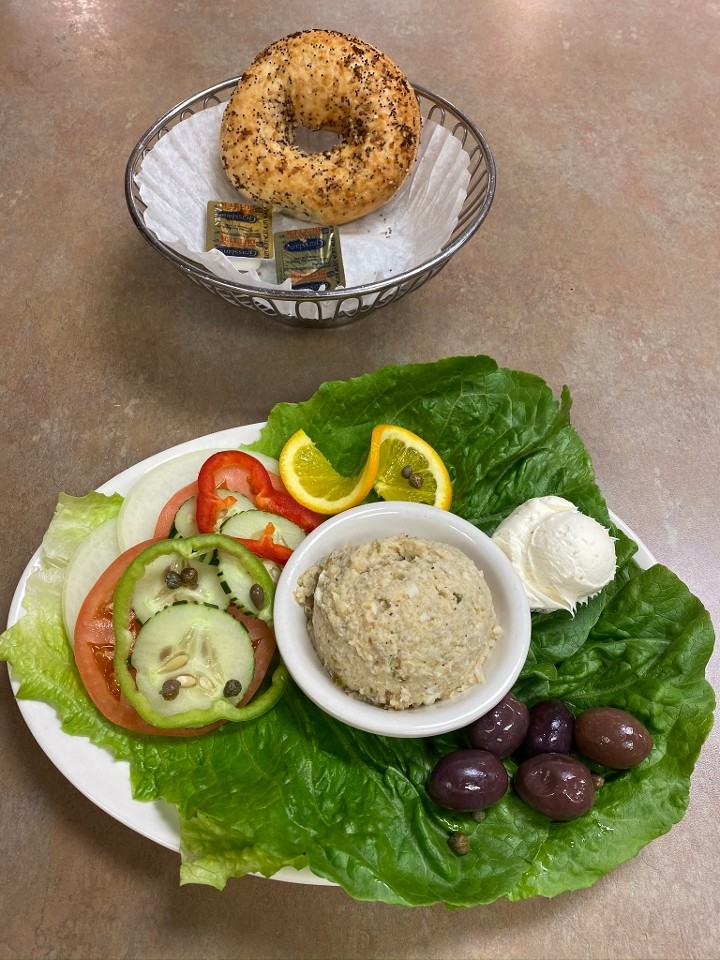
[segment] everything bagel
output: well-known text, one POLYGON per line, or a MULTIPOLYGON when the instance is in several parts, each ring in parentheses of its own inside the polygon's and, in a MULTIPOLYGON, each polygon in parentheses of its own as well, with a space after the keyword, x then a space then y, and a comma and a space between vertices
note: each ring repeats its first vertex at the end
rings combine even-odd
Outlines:
POLYGON ((421 118, 417 97, 403 72, 383 53, 359 39, 333 31, 311 30, 297 33, 273 43, 258 55, 239 81, 224 112, 221 128, 221 160, 228 177, 238 190, 254 199, 291 213, 298 218, 322 224, 343 224, 365 215, 387 202, 404 182, 416 158, 421 132, 421 118), (300 126, 313 130, 331 130, 340 134, 340 143, 321 153, 305 153, 295 145, 295 129, 300 126))

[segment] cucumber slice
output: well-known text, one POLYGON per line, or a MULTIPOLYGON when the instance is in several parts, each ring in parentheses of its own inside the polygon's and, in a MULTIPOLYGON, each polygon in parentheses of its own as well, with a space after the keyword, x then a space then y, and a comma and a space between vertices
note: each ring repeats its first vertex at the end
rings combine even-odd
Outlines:
POLYGON ((277 563, 266 559, 262 559, 262 562, 269 574, 274 584, 278 583, 283 568, 277 563))
POLYGON ((196 522, 196 497, 191 497, 183 503, 176 513, 169 534, 169 538, 186 537, 194 536, 199 533, 196 522))
POLYGON ((168 717, 191 711, 211 711, 214 703, 221 699, 236 706, 251 683, 255 667, 254 653, 248 631, 231 615, 219 609, 195 603, 169 605, 157 613, 141 628, 134 643, 131 660, 137 687, 156 714, 168 717))
MULTIPOLYGON (((272 622, 272 603, 268 602, 268 584, 259 582, 233 557, 218 551, 220 581, 238 607, 265 622, 272 622), (258 593, 258 585, 263 592, 258 593)), ((283 517, 272 513, 254 509, 239 513, 229 518, 222 524, 221 534, 244 539, 260 539, 269 523, 275 526, 274 542, 285 545, 294 550, 306 535, 300 527, 283 517)), ((282 571, 277 563, 267 560, 261 560, 268 574, 271 592, 282 571)))
POLYGON ((269 523, 274 524, 273 542, 287 546, 293 551, 306 536, 306 532, 285 517, 272 513, 254 509, 242 512, 225 520, 221 527, 221 532, 225 535, 247 539, 260 539, 269 523))
POLYGON ((74 644, 74 631, 79 612, 86 597, 101 575, 120 554, 117 533, 117 519, 110 519, 94 529, 82 542, 68 564, 62 586, 62 615, 70 642, 74 644))
POLYGON ((219 579, 217 565, 200 559, 186 560, 178 555, 170 554, 159 557, 149 563, 143 575, 135 584, 132 599, 132 606, 138 620, 143 624, 167 606, 184 602, 210 605, 225 610, 230 600, 219 579), (195 571, 196 578, 187 574, 188 569, 195 571))
POLYGON ((261 561, 264 577, 258 569, 257 574, 250 573, 237 558, 222 550, 217 550, 219 581, 226 594, 227 602, 231 601, 242 610, 267 623, 272 623, 273 605, 276 578, 272 577, 272 569, 278 566, 270 561, 261 561))
MULTIPOLYGON (((199 533, 196 522, 196 497, 191 497, 180 507, 176 514, 169 534, 170 538, 195 536, 199 533)), ((218 495, 224 498, 231 494, 236 498, 235 502, 225 513, 225 517, 228 518, 244 511, 253 509, 253 503, 249 498, 239 493, 219 488, 218 495)))

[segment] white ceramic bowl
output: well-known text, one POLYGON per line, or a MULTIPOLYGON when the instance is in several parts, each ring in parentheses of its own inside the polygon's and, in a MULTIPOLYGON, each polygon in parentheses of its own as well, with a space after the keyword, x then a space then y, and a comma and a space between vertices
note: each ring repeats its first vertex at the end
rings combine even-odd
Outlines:
POLYGON ((461 728, 493 708, 512 687, 526 659, 530 641, 531 626, 529 606, 520 579, 505 556, 492 540, 467 521, 441 509, 408 502, 383 502, 360 506, 328 519, 302 542, 288 561, 278 582, 275 600, 274 619, 278 647, 291 676, 308 697, 327 713, 353 727, 391 737, 426 737, 461 728), (299 578, 309 567, 325 558, 334 549, 349 543, 358 544, 404 533, 444 543, 462 550, 483 571, 503 633, 484 663, 485 681, 457 697, 429 705, 401 710, 385 709, 353 698, 335 684, 320 662, 309 636, 304 611, 293 595, 299 578))

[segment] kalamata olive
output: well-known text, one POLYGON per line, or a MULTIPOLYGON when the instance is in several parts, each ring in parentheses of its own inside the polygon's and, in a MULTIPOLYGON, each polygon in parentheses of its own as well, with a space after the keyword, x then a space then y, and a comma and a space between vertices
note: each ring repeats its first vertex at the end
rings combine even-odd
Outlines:
POLYGON ((514 778, 515 790, 525 803, 537 811, 555 820, 568 821, 581 816, 591 809, 595 800, 595 791, 590 771, 583 763, 573 757, 557 753, 546 753, 526 759, 518 769, 514 778))
POLYGON ((509 692, 493 709, 473 722, 466 730, 471 747, 488 751, 501 759, 507 757, 519 747, 525 738, 529 724, 529 712, 526 705, 509 692))
POLYGON ((428 779, 426 787, 428 794, 438 805, 447 809, 469 812, 486 809, 501 799, 507 791, 509 781, 507 773, 501 761, 494 755, 486 751, 474 749, 459 749, 444 756, 436 764, 428 779))
POLYGON ((574 718, 568 708, 560 700, 550 699, 536 703, 529 711, 529 726, 523 745, 523 754, 528 757, 546 753, 557 753, 566 754, 571 752, 573 745, 573 734, 574 718))
POLYGON ((653 740, 646 727, 636 717, 621 709, 610 707, 598 707, 589 709, 579 714, 575 722, 575 741, 578 750, 587 758, 608 767, 616 769, 628 769, 642 762, 649 754, 653 746, 653 740))

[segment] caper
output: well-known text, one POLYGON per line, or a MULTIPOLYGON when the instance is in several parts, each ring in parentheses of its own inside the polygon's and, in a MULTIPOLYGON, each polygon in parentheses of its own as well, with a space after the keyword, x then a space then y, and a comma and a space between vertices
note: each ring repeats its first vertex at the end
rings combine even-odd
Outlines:
POLYGON ((196 568, 189 566, 182 568, 180 574, 181 580, 184 585, 191 587, 196 587, 198 584, 198 572, 196 568))
POLYGON ((223 696, 229 699, 236 697, 240 694, 242 687, 241 683, 236 679, 229 679, 225 684, 223 690, 223 696))
POLYGON ((175 699, 180 691, 181 685, 180 681, 174 678, 172 678, 164 681, 160 691, 161 695, 165 700, 170 701, 175 699))
POLYGON ((450 848, 456 855, 463 856, 469 853, 470 849, 470 843, 468 835, 461 831, 455 831, 450 834, 447 841, 450 848))
POLYGON ((165 583, 169 590, 177 590, 182 584, 182 579, 180 574, 171 568, 167 570, 165 577, 165 583))
POLYGON ((259 610, 264 606, 265 600, 265 594, 264 590, 259 584, 255 583, 251 587, 249 593, 250 598, 254 606, 259 610))
POLYGON ((401 476, 405 479, 409 480, 413 473, 413 469, 411 465, 406 465, 401 471, 401 476))
POLYGON ((424 483, 424 479, 422 475, 417 473, 413 473, 409 478, 408 482, 411 487, 418 489, 422 487, 424 483))

